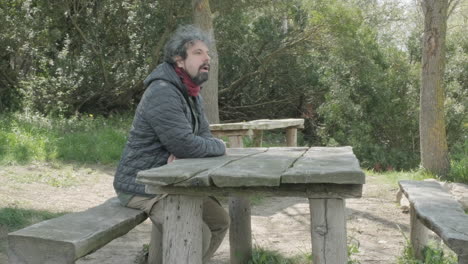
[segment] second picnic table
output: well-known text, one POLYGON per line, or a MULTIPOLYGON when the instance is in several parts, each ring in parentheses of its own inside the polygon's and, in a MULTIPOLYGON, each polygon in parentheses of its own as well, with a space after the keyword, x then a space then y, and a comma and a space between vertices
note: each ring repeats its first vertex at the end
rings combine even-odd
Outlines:
MULTIPOLYGON (((202 201, 204 196, 231 196, 246 197, 259 194, 275 196, 305 197, 309 199, 311 220, 312 256, 315 264, 345 264, 347 260, 345 199, 361 197, 365 177, 353 152, 351 147, 314 147, 310 148, 285 147, 281 148, 246 148, 228 149, 227 155, 210 158, 176 160, 168 165, 140 172, 137 178, 138 182, 146 185, 148 193, 167 193, 172 195, 162 201, 164 210, 163 239, 164 263, 186 263, 201 264, 202 254, 202 213, 202 201)), ((244 264, 250 259, 251 241, 245 241, 241 233, 251 231, 249 226, 231 226, 230 237, 233 233, 235 237, 230 239, 231 255, 231 263, 244 264)), ((250 211, 245 211, 244 214, 250 217, 250 211)))
POLYGON ((265 130, 282 129, 286 129, 286 146, 297 146, 297 128, 304 128, 304 119, 262 119, 245 122, 228 123, 218 124, 211 124, 210 129, 213 135, 217 137, 227 136, 231 147, 243 147, 243 136, 253 136, 255 147, 262 147, 263 131, 265 130))

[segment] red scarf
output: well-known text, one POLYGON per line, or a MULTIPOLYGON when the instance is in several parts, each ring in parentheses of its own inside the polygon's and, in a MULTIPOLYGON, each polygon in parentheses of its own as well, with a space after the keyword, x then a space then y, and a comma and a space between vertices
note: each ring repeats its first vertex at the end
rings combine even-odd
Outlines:
POLYGON ((199 93, 201 88, 194 83, 192 79, 184 69, 176 66, 174 66, 174 67, 176 73, 181 79, 183 83, 187 88, 188 94, 191 96, 198 96, 199 93))

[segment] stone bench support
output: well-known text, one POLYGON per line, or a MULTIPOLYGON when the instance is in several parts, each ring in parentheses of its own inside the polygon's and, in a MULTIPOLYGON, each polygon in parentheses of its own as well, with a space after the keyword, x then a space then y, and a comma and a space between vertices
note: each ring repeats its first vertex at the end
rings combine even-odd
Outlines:
POLYGON ((405 180, 399 182, 400 188, 403 192, 410 202, 411 242, 415 253, 415 257, 422 259, 422 249, 427 245, 427 229, 434 231, 444 242, 444 243, 458 255, 458 264, 468 264, 468 216, 462 208, 461 204, 451 197, 449 193, 445 191, 439 183, 428 181, 409 181, 405 180))

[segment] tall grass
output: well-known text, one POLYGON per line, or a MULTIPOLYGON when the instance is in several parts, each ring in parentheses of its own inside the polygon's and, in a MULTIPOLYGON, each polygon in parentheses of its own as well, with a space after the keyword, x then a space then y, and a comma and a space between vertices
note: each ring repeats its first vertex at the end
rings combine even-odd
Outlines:
POLYGON ((37 161, 71 161, 83 163, 94 163, 110 164, 118 162, 125 143, 127 134, 131 124, 132 116, 128 115, 121 115, 107 118, 88 115, 77 116, 70 118, 48 117, 27 113, 20 114, 0 114, 0 164, 22 164, 37 161))

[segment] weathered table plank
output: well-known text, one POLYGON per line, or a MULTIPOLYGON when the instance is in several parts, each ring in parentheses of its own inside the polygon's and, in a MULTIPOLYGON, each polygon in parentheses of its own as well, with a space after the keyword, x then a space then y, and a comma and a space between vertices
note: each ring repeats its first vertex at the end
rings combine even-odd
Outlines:
POLYGON ((365 176, 360 167, 358 161, 352 151, 352 147, 338 147, 334 148, 324 147, 312 147, 290 168, 282 174, 281 183, 325 183, 348 184, 365 184, 365 176))
POLYGON ((259 186, 279 186, 281 181, 281 174, 288 168, 300 157, 304 154, 307 148, 269 148, 268 151, 253 155, 246 158, 229 163, 212 171, 210 174, 211 178, 216 186, 221 187, 259 186))
POLYGON ((354 155, 351 147, 328 148, 324 147, 312 147, 307 152, 307 148, 270 148, 228 149, 228 156, 197 159, 181 159, 165 166, 140 172, 138 176, 139 183, 163 186, 167 185, 190 186, 207 186, 214 185, 220 187, 263 186, 278 186, 282 184, 328 183, 343 184, 364 184, 365 176, 359 166, 359 162, 354 155))
POLYGON ((266 151, 266 148, 257 148, 255 149, 228 149, 228 156, 224 156, 195 159, 179 159, 165 166, 160 167, 144 171, 138 172, 138 181, 143 184, 159 185, 163 186, 168 185, 193 186, 208 186, 212 184, 209 178, 209 172, 230 162, 235 160, 242 159, 249 156, 266 151))

